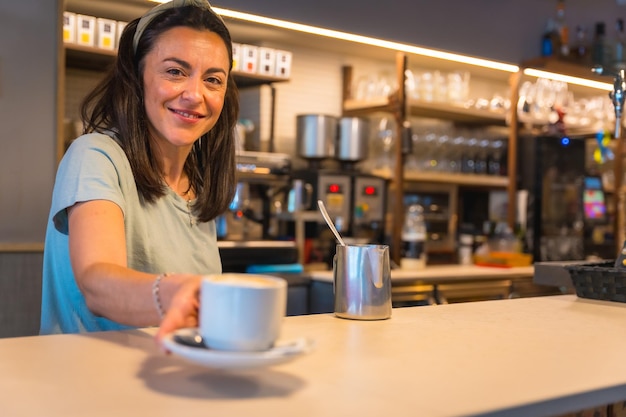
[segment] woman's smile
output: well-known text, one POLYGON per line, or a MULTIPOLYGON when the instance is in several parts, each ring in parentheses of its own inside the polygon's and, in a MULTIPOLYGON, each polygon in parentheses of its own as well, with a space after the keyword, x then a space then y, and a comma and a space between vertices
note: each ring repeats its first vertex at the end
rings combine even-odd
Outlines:
POLYGON ((190 111, 180 110, 174 109, 170 109, 172 112, 176 114, 181 116, 186 119, 191 119, 191 121, 196 120, 203 118, 204 118, 204 116, 198 113, 190 111))

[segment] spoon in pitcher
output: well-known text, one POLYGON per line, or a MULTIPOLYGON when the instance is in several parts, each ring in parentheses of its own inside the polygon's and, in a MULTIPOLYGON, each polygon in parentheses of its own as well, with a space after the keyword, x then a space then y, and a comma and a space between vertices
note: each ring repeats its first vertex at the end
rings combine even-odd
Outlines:
POLYGON ((324 219, 331 230, 335 236, 341 246, 346 246, 345 242, 344 241, 336 228, 329 215, 322 200, 318 200, 318 205, 321 213, 324 219))

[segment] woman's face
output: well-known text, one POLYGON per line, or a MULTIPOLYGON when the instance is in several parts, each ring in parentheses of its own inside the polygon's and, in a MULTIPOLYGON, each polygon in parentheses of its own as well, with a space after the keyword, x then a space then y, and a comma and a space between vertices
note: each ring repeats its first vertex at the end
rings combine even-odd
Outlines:
POLYGON ((185 27, 176 27, 162 33, 155 41, 153 49, 145 56, 143 70, 144 102, 151 136, 162 147, 169 144, 178 147, 189 147, 199 138, 215 126, 223 107, 229 71, 229 60, 228 51, 223 41, 216 33, 204 30, 200 31, 185 27))

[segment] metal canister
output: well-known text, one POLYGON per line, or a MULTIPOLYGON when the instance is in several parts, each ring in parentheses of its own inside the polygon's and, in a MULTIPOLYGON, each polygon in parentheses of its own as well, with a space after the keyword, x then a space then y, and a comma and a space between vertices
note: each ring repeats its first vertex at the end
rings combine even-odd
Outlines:
POLYGON ((333 158, 335 154, 335 145, 337 133, 337 118, 333 116, 318 114, 297 115, 297 151, 299 156, 306 159, 320 159, 333 158))
POLYGON ((334 266, 334 312, 337 317, 360 320, 378 320, 390 318, 392 311, 391 288, 391 278, 389 252, 389 247, 384 245, 367 244, 363 245, 357 244, 353 245, 349 244, 345 246, 337 245, 334 266))
POLYGON ((358 162, 366 159, 368 155, 369 123, 368 119, 357 117, 342 117, 339 121, 338 137, 337 141, 336 158, 341 161, 352 162, 358 162))

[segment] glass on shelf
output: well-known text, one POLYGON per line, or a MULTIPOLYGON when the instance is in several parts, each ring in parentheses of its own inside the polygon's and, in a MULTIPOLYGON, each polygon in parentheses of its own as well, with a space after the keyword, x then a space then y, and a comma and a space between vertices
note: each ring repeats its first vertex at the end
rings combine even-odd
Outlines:
POLYGON ((466 71, 455 71, 448 73, 436 70, 405 70, 405 82, 407 97, 410 99, 419 99, 428 102, 437 102, 454 104, 459 105, 465 105, 469 98, 469 88, 470 74, 466 71))
POLYGON ((437 170, 437 166, 439 162, 437 158, 436 150, 438 138, 438 136, 435 128, 430 127, 426 132, 425 137, 425 148, 424 171, 433 171, 437 170))
POLYGON ((450 172, 462 172, 463 158, 465 147, 467 131, 466 129, 457 129, 454 134, 451 140, 450 147, 450 172))
POLYGON ((504 175, 504 169, 506 165, 502 159, 506 157, 505 152, 505 144, 504 140, 500 139, 495 139, 490 141, 490 146, 488 160, 487 173, 490 175, 504 175))
POLYGON ((395 124, 392 119, 383 116, 378 123, 378 128, 376 132, 375 143, 375 153, 380 155, 374 164, 377 169, 389 170, 393 170, 395 162, 395 159, 393 149, 395 142, 395 130, 394 128, 395 124))
POLYGON ((526 81, 520 86, 517 107, 518 118, 522 123, 540 125, 552 124, 556 123, 562 118, 566 128, 581 128, 596 129, 611 125, 615 120, 613 105, 608 95, 600 95, 576 99, 566 83, 559 81, 548 80, 544 78, 539 78, 534 82, 526 81))
POLYGON ((397 84, 389 74, 385 72, 382 72, 377 74, 369 74, 358 77, 354 85, 354 99, 361 101, 370 101, 380 99, 386 99, 396 90, 397 84))
POLYGON ((490 143, 489 139, 483 138, 477 141, 477 149, 475 153, 474 173, 483 175, 487 174, 488 170, 488 161, 489 147, 490 143))
POLYGON ((457 127, 452 123, 414 123, 412 130, 412 152, 405 158, 405 167, 408 171, 417 172, 438 172, 506 176, 507 154, 506 149, 507 139, 503 133, 484 128, 457 127))
POLYGON ((447 126, 442 126, 435 131, 437 137, 435 143, 434 158, 437 162, 434 168, 436 171, 449 172, 450 170, 450 149, 451 137, 452 133, 450 128, 447 126))
POLYGON ((475 171, 476 154, 477 150, 478 139, 474 136, 474 132, 470 131, 470 135, 465 138, 463 148, 461 170, 464 173, 474 173, 475 171))
POLYGON ((424 71, 419 74, 420 76, 418 86, 419 96, 423 101, 431 102, 435 100, 436 93, 435 92, 435 85, 436 75, 432 72, 428 71, 424 71))
POLYGON ((458 104, 463 105, 469 100, 469 90, 470 74, 466 71, 455 71, 447 75, 447 79, 448 87, 447 91, 448 95, 448 101, 453 104, 458 104))
POLYGON ((412 152, 406 157, 405 168, 410 171, 422 171, 426 162, 426 157, 428 150, 425 141, 425 130, 420 126, 412 127, 412 152))
POLYGON ((412 70, 408 69, 405 72, 405 84, 406 92, 407 96, 411 99, 420 99, 420 94, 419 90, 420 82, 419 74, 416 76, 412 70))

